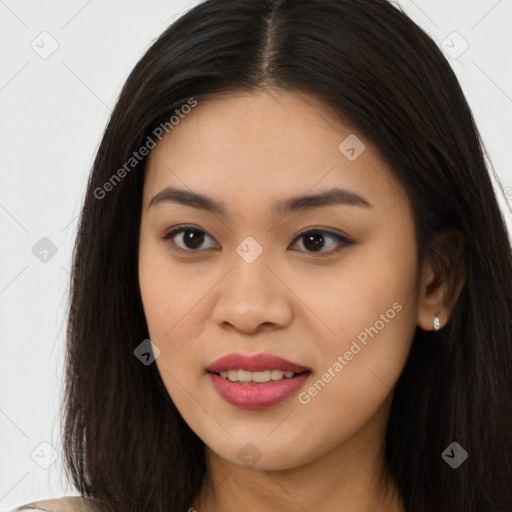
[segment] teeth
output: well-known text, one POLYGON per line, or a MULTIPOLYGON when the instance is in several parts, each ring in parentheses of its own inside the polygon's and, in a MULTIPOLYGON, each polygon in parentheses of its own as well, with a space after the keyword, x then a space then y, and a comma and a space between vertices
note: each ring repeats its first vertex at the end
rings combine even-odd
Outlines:
POLYGON ((272 369, 273 370, 258 371, 254 372, 243 370, 237 370, 221 371, 220 376, 227 379, 232 382, 249 383, 249 382, 262 383, 281 380, 284 378, 292 378, 295 374, 295 372, 272 369))
POLYGON ((239 382, 243 383, 246 382, 250 382, 252 379, 252 372, 243 370, 239 370, 238 373, 238 378, 239 382))
POLYGON ((274 381, 276 380, 280 380, 283 378, 284 374, 285 373, 281 370, 270 370, 270 379, 274 381))
POLYGON ((221 372, 221 376, 226 377, 231 381, 236 382, 238 381, 238 370, 232 370, 225 372, 221 372), (222 373, 226 374, 228 375, 222 375, 222 373))
POLYGON ((252 372, 252 381, 260 383, 265 382, 269 382, 270 380, 270 370, 268 370, 264 371, 252 372))

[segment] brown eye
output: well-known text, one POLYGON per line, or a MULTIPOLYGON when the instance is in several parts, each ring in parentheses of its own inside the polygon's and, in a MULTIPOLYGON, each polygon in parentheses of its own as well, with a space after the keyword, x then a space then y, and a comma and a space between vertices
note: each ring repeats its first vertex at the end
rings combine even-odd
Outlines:
POLYGON ((163 239, 172 241, 173 244, 177 246, 177 250, 180 250, 192 252, 199 252, 206 238, 211 238, 204 231, 190 226, 186 226, 174 230, 166 234, 163 239), (177 235, 183 235, 180 240, 177 235), (177 242, 172 239, 176 238, 177 242))
MULTIPOLYGON (((294 241, 296 246, 296 241, 302 241, 303 250, 299 249, 301 252, 305 252, 322 256, 334 253, 353 243, 348 237, 321 229, 311 229, 300 234, 294 241)), ((205 240, 209 239, 214 241, 207 233, 200 229, 190 226, 183 226, 174 229, 165 235, 163 239, 171 242, 173 250, 187 252, 202 252, 203 249, 218 248, 216 245, 204 246, 205 240)))
POLYGON ((344 236, 321 229, 314 229, 301 233, 295 240, 303 240, 302 244, 305 248, 306 252, 323 254, 337 252, 346 246, 354 243, 344 236), (327 248, 327 251, 322 249, 327 248))

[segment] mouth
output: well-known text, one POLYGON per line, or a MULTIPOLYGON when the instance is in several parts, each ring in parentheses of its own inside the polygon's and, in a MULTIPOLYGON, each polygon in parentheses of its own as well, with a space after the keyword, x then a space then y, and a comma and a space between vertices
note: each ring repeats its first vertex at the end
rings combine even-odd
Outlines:
POLYGON ((231 354, 214 362, 207 370, 213 386, 222 398, 230 404, 243 409, 263 409, 282 402, 299 390, 312 372, 311 369, 271 354, 261 354, 250 356, 239 354, 231 354))

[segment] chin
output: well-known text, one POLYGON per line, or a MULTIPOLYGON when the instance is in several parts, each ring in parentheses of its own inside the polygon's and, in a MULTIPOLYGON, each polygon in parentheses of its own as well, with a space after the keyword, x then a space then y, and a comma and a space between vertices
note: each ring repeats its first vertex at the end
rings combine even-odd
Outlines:
POLYGON ((243 441, 220 445, 217 443, 207 444, 208 448, 224 461, 242 468, 258 470, 259 471, 281 471, 293 469, 307 464, 315 459, 315 455, 312 451, 318 451, 318 447, 312 447, 310 452, 304 445, 300 446, 301 452, 297 451, 298 444, 289 438, 285 439, 276 439, 271 442, 268 439, 264 441, 264 436, 254 437, 252 441, 250 436, 246 435, 243 441))

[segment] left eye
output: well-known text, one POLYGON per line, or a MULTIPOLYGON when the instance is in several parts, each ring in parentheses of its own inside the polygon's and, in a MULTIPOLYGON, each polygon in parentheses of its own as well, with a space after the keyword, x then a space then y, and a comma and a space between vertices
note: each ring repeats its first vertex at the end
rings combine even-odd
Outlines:
MULTIPOLYGON (((296 241, 303 240, 302 245, 306 248, 306 252, 325 254, 339 251, 344 247, 353 243, 351 240, 344 236, 321 229, 312 229, 302 233, 294 240, 294 246, 296 241), (323 251, 326 245, 331 246, 330 250, 323 251), (331 240, 331 244, 326 244, 326 240, 331 240)), ((202 230, 190 226, 186 226, 171 231, 162 237, 165 240, 172 240, 173 245, 177 246, 177 250, 188 252, 198 252, 207 237, 214 240, 202 230), (173 241, 178 235, 182 235, 181 240, 177 239, 180 243, 173 241)), ((211 246, 206 248, 213 248, 211 246)))
POLYGON ((312 253, 319 253, 323 255, 327 253, 334 253, 339 251, 349 244, 350 246, 353 242, 344 236, 321 229, 314 229, 301 233, 295 240, 303 240, 302 245, 310 249, 312 253), (330 245, 335 247, 332 250, 320 251, 326 247, 326 241, 327 239, 335 240, 330 245))

